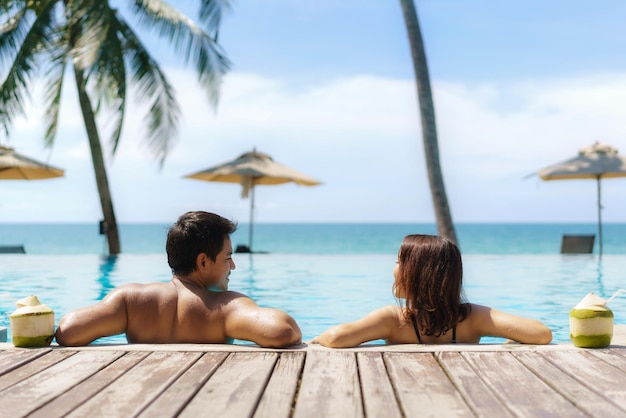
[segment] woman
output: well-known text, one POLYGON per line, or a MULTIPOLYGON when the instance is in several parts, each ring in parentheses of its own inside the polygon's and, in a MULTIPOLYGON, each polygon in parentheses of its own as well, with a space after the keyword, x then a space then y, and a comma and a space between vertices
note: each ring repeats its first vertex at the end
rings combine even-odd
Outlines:
POLYGON ((528 344, 549 344, 553 338, 550 329, 539 321, 512 315, 488 307, 463 302, 462 294, 462 264, 460 251, 453 242, 445 238, 429 235, 408 235, 403 240, 393 272, 394 280, 393 290, 396 297, 404 300, 405 306, 389 306, 377 309, 356 321, 331 327, 310 342, 333 348, 352 347, 368 341, 383 339, 389 344, 420 343, 426 344, 479 343, 482 336, 500 337, 528 344))

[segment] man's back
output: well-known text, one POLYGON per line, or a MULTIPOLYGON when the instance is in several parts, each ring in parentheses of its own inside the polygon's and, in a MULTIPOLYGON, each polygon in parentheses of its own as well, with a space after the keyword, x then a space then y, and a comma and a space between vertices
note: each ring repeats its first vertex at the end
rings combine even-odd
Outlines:
POLYGON ((120 288, 125 300, 126 308, 128 315, 126 331, 127 340, 131 343, 225 343, 228 339, 224 332, 224 311, 229 302, 235 297, 242 297, 234 292, 211 292, 201 289, 195 289, 176 280, 169 283, 140 284, 130 285, 120 288))
POLYGON ((213 292, 173 279, 168 283, 130 284, 114 289, 101 302, 66 315, 59 324, 55 338, 59 344, 71 346, 87 344, 100 337, 125 333, 129 343, 226 343, 233 339, 249 340, 263 346, 281 347, 301 343, 301 333, 295 321, 287 314, 278 310, 259 307, 245 295, 233 291, 213 292))

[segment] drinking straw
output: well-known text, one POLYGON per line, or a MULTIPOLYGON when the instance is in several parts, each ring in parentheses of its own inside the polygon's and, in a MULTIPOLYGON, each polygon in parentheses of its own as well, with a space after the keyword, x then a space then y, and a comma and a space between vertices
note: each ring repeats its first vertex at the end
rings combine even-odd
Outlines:
POLYGON ((608 299, 606 303, 607 304, 612 300, 619 294, 623 292, 626 292, 626 289, 620 289, 616 291, 611 298, 608 299))

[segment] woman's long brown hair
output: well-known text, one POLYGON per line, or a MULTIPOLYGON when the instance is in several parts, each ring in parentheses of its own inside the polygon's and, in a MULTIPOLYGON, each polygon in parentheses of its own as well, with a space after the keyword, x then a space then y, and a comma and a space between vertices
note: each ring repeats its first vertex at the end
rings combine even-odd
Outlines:
POLYGON ((403 312, 405 321, 410 321, 412 315, 415 315, 418 328, 425 336, 439 336, 445 333, 467 317, 471 309, 469 304, 464 303, 462 293, 462 263, 460 251, 454 243, 446 238, 430 235, 407 235, 401 245, 398 256, 399 270, 394 286, 399 290, 398 294, 405 298, 406 307, 403 312))

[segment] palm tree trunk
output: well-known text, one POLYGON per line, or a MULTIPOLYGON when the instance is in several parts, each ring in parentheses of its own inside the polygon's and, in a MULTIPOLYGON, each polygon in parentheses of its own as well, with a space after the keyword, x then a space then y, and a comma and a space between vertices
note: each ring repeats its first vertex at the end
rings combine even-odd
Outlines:
POLYGON ((444 236, 457 243, 456 235, 448 202, 440 163, 434 106, 429 76, 423 41, 416 11, 413 0, 400 0, 404 16, 408 34, 416 78, 421 119, 423 142, 425 153, 427 169, 439 236, 444 236))
POLYGON ((112 255, 119 254, 121 250, 118 229, 108 182, 107 174, 98 132, 94 114, 90 101, 85 89, 86 83, 82 71, 74 67, 75 76, 81 109, 88 137, 92 159, 105 225, 105 231, 107 239, 109 252, 112 255))

